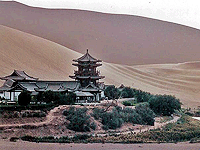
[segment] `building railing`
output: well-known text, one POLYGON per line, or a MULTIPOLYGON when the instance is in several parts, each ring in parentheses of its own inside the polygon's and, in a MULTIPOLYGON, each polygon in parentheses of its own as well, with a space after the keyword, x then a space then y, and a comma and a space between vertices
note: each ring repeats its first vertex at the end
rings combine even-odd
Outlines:
POLYGON ((76 75, 87 76, 99 76, 100 75, 100 71, 99 70, 95 72, 83 71, 74 71, 75 76, 76 75))

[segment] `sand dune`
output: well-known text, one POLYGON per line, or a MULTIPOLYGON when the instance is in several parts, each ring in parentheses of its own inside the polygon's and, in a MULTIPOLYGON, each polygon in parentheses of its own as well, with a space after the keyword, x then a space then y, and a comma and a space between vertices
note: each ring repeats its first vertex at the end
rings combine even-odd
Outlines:
POLYGON ((0 76, 5 76, 3 75, 9 74, 15 69, 21 70, 25 70, 29 74, 33 76, 48 80, 50 79, 55 80, 64 80, 69 79, 68 77, 69 73, 72 73, 73 67, 71 64, 73 58, 76 58, 80 56, 80 54, 60 45, 41 38, 12 29, 4 26, 0 26, 0 70, 1 68, 0 76))
POLYGON ((63 9, 63 10, 35 8, 26 6, 22 4, 14 2, 6 2, 0 1, 0 24, 14 28, 55 42, 78 52, 84 53, 87 48, 92 49, 91 53, 105 61, 108 62, 120 64, 134 65, 139 64, 153 64, 176 63, 199 60, 200 56, 199 50, 200 44, 200 31, 192 28, 171 23, 140 17, 125 15, 115 15, 76 10, 71 10, 63 9))
MULTIPOLYGON (((0 28, 0 76, 4 76, 9 74, 15 69, 21 70, 25 70, 29 75, 45 80, 69 80, 69 75, 72 75, 75 69, 72 65, 72 59, 78 58, 81 54, 53 42, 7 27, 1 25, 0 28)), ((191 62, 175 64, 142 65, 132 66, 115 64, 103 62, 103 66, 99 68, 101 70, 101 74, 107 76, 103 81, 107 84, 114 84, 118 86, 123 83, 124 85, 129 86, 147 91, 156 94, 170 94, 180 98, 185 107, 195 107, 200 106, 200 83, 200 68, 199 66, 200 62, 191 62)), ((97 57, 96 55, 93 56, 97 57)))

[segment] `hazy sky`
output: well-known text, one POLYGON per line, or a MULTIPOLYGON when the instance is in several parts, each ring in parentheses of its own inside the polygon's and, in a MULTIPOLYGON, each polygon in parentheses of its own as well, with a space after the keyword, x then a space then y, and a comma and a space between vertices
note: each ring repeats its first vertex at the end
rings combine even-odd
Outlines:
POLYGON ((19 2, 32 6, 50 8, 62 8, 75 9, 90 10, 94 11, 111 13, 128 14, 148 17, 167 21, 181 24, 189 26, 200 29, 200 1, 198 0, 16 0, 19 2))

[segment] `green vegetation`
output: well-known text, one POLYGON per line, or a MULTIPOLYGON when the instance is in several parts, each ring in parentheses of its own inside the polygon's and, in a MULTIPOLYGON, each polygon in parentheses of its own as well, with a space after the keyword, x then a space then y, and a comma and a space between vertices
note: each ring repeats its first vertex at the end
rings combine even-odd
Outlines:
POLYGON ((39 101, 40 102, 53 103, 61 105, 69 105, 74 104, 76 99, 76 95, 75 93, 71 93, 71 92, 67 94, 65 93, 56 92, 50 91, 44 91, 46 92, 39 93, 36 98, 38 102, 39 101))
POLYGON ((181 104, 178 98, 177 100, 174 96, 166 95, 154 95, 156 96, 152 96, 149 101, 150 107, 157 115, 161 115, 168 116, 174 113, 176 109, 177 110, 180 110, 181 108, 181 104))
POLYGON ((68 129, 75 131, 82 132, 86 132, 91 130, 91 129, 95 130, 96 128, 96 124, 94 122, 90 123, 90 116, 86 114, 86 113, 88 109, 86 108, 80 108, 70 107, 69 110, 65 110, 63 113, 64 116, 66 116, 66 119, 70 121, 70 122, 67 126, 68 129))
POLYGON ((123 101, 122 104, 126 106, 135 106, 136 105, 134 100, 129 100, 127 101, 123 101))
MULTIPOLYGON (((108 86, 106 89, 105 95, 110 99, 115 96, 119 96, 123 98, 134 98, 134 100, 129 101, 125 101, 122 103, 126 106, 133 106, 137 104, 147 102, 149 103, 149 107, 152 109, 155 114, 160 115, 169 116, 175 112, 176 110, 180 110, 181 109, 181 105, 180 100, 173 96, 169 95, 155 95, 139 90, 128 87, 124 87, 123 89, 119 90, 116 87, 112 86, 108 86)), ((153 124, 153 121, 152 122, 153 124)))
POLYGON ((120 90, 119 92, 118 88, 116 88, 113 84, 112 86, 108 86, 105 90, 104 93, 105 91, 105 96, 109 98, 107 99, 118 99, 120 95, 120 90))
POLYGON ((130 108, 126 108, 122 110, 122 108, 117 106, 116 108, 115 106, 111 112, 107 112, 102 109, 95 108, 92 115, 96 120, 100 120, 103 125, 103 129, 107 130, 110 129, 114 129, 118 128, 122 126, 124 122, 136 124, 144 124, 153 125, 154 123, 154 116, 155 116, 153 112, 148 106, 149 105, 139 105, 136 110, 130 108))
POLYGON ((47 111, 52 109, 57 106, 58 106, 58 104, 50 103, 46 104, 37 104, 31 105, 33 104, 25 106, 15 105, 0 105, 0 113, 4 112, 5 111, 11 111, 9 112, 15 111, 30 110, 42 110, 46 112, 47 111))
MULTIPOLYGON (((200 136, 200 121, 195 120, 190 117, 186 115, 183 115, 179 120, 177 123, 170 123, 164 127, 160 129, 157 129, 139 133, 137 134, 123 134, 116 136, 109 136, 104 138, 105 142, 111 143, 115 142, 116 143, 153 143, 158 142, 156 143, 165 142, 175 142, 173 143, 186 141, 195 142, 199 142, 200 136)), ((98 142, 102 139, 101 138, 97 137, 92 137, 90 142, 98 142)))
POLYGON ((24 141, 35 142, 39 143, 40 142, 57 143, 86 143, 90 140, 88 139, 91 138, 91 135, 85 134, 76 134, 76 135, 72 137, 64 136, 59 138, 57 137, 52 136, 42 137, 34 137, 26 135, 26 136, 21 137, 22 140, 24 141))
POLYGON ((155 119, 154 121, 154 119, 155 115, 153 111, 149 108, 149 104, 146 102, 147 103, 143 103, 136 105, 136 108, 135 109, 137 113, 141 116, 142 120, 142 124, 150 125, 153 126, 154 124, 155 119))
POLYGON ((121 97, 124 98, 131 98, 135 96, 135 92, 134 89, 133 89, 129 87, 124 87, 121 92, 121 97))
POLYGON ((31 96, 29 92, 25 91, 24 91, 20 93, 18 97, 18 104, 22 106, 28 106, 26 105, 30 104, 31 98, 31 96))

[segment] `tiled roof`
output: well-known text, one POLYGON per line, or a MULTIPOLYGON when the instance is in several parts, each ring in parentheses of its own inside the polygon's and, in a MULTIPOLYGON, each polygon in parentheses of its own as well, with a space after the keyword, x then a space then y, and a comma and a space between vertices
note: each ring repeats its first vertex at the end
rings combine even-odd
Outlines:
POLYGON ((83 97, 94 97, 94 95, 89 92, 85 92, 77 91, 75 92, 76 96, 83 97))
POLYGON ((40 91, 49 91, 47 90, 56 91, 58 92, 70 90, 73 91, 79 88, 79 83, 76 81, 34 81, 32 82, 18 82, 18 84, 14 87, 13 87, 9 90, 11 91, 18 89, 25 90, 32 92, 35 91, 39 92, 40 91))
POLYGON ((80 89, 81 91, 86 92, 93 92, 101 90, 101 89, 96 86, 92 83, 91 83, 85 87, 80 89))
POLYGON ((101 60, 99 60, 93 57, 89 54, 88 49, 86 53, 86 54, 79 58, 75 60, 72 61, 81 62, 101 62, 101 60))
POLYGON ((13 80, 18 81, 23 80, 34 81, 39 79, 37 78, 35 78, 30 76, 23 71, 15 70, 14 71, 11 75, 3 77, 0 78, 0 79, 5 80, 13 80))
POLYGON ((0 91, 5 91, 10 90, 14 83, 14 81, 12 80, 6 80, 4 84, 2 84, 4 85, 0 87, 0 91))

